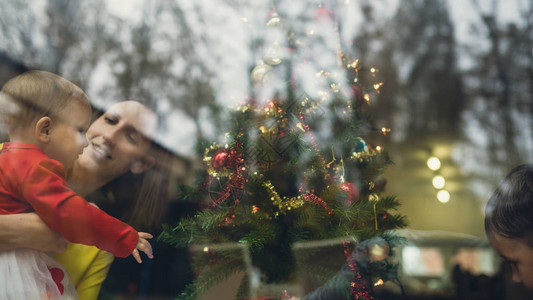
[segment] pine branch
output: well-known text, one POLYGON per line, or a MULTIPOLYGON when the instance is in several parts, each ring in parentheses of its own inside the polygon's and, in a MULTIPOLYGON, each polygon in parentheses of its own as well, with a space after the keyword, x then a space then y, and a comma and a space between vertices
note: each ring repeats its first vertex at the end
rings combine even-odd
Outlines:
POLYGON ((231 275, 246 271, 245 267, 242 263, 242 259, 240 260, 229 260, 225 261, 212 265, 201 273, 197 277, 194 282, 188 285, 185 290, 177 299, 184 300, 189 300, 196 299, 207 291, 211 287, 225 280, 231 276, 231 275))

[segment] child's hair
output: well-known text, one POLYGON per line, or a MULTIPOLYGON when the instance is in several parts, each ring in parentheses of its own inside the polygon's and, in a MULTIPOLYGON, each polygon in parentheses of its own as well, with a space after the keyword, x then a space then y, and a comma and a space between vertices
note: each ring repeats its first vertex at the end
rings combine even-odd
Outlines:
POLYGON ((508 238, 523 240, 528 246, 533 247, 533 164, 523 164, 513 169, 503 180, 490 198, 486 206, 485 213, 485 230, 489 239, 494 233, 508 238))
POLYGON ((11 79, 3 86, 2 90, 3 120, 7 122, 8 132, 20 128, 30 125, 41 117, 48 116, 53 118, 72 101, 78 101, 90 108, 90 104, 87 96, 82 89, 73 83, 55 74, 49 72, 36 70, 32 70, 26 72, 11 79))

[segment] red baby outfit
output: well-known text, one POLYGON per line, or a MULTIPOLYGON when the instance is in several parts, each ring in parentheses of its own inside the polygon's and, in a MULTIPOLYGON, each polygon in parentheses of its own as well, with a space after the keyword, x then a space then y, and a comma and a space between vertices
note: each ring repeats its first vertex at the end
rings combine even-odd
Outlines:
MULTIPOLYGON (((119 257, 126 257, 131 254, 138 241, 138 233, 130 226, 108 215, 101 210, 91 205, 68 188, 65 179, 65 171, 63 165, 57 161, 49 158, 38 146, 32 144, 14 143, 5 143, 0 145, 0 215, 32 212, 36 212, 47 225, 71 242, 88 245, 92 245, 109 252, 119 257)), ((42 256, 47 255, 38 251, 26 249, 16 249, 0 253, 0 298, 2 298, 2 289, 14 289, 14 280, 6 278, 7 282, 2 282, 2 277, 12 273, 30 273, 29 278, 43 276, 43 270, 54 270, 44 274, 54 281, 62 295, 63 284, 57 282, 58 278, 62 278, 55 268, 59 267, 42 256), (6 268, 8 264, 22 266, 21 262, 28 265, 16 271, 6 268), (3 265, 6 269, 1 270, 3 265)), ((28 279, 21 278, 21 287, 15 289, 14 295, 28 296, 28 279)), ((50 287, 45 287, 46 295, 39 294, 39 299, 65 299, 49 291, 50 287)), ((14 298, 7 291, 7 299, 14 298)), ((66 299, 77 299, 77 296, 70 296, 66 299)), ((34 289, 43 289, 39 286, 34 289)))

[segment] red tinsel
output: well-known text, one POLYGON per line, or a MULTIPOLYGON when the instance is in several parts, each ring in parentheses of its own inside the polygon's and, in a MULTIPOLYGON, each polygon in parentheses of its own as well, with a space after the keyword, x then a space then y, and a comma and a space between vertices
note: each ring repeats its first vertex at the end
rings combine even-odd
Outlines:
POLYGON ((332 211, 324 200, 313 193, 313 191, 310 193, 303 192, 301 189, 300 191, 304 200, 308 201, 317 205, 321 205, 330 215, 332 212, 332 211))
POLYGON ((348 241, 343 243, 344 247, 344 252, 348 265, 350 269, 353 273, 353 277, 350 283, 350 294, 352 295, 352 299, 371 300, 376 300, 370 293, 368 289, 365 284, 365 282, 358 269, 357 263, 351 256, 353 249, 350 242, 348 241))
MULTIPOLYGON (((223 202, 232 195, 233 195, 237 203, 242 195, 242 190, 246 181, 244 174, 244 172, 247 168, 241 153, 236 149, 240 149, 241 144, 237 142, 231 150, 226 150, 223 152, 220 151, 216 154, 227 153, 222 157, 219 155, 220 160, 217 163, 217 167, 219 162, 223 164, 219 166, 224 167, 232 171, 232 172, 225 188, 218 195, 212 199, 212 207, 216 207, 223 202)), ((215 179, 211 177, 208 186, 215 179)))

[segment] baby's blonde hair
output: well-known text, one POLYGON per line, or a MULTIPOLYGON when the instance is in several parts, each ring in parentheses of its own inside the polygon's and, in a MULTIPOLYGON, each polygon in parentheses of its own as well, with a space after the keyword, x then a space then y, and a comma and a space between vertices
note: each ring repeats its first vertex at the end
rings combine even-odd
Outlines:
POLYGON ((64 78, 51 72, 36 70, 32 70, 26 72, 11 79, 2 87, 2 99, 3 105, 2 117, 7 123, 8 132, 31 125, 40 118, 46 116, 53 118, 62 110, 66 108, 73 100, 86 105, 90 111, 90 103, 88 98, 81 88, 64 78))

